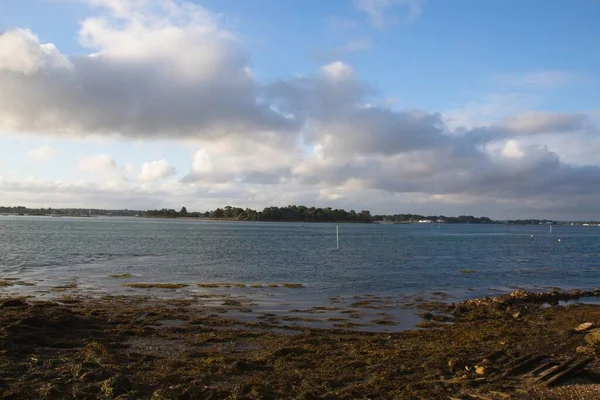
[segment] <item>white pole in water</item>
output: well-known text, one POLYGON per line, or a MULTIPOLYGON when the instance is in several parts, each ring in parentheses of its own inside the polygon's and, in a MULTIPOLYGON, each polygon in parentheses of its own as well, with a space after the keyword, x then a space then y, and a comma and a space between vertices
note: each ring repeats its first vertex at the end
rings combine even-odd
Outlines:
POLYGON ((552 233, 552 225, 550 225, 550 229, 549 232, 552 233))
POLYGON ((339 225, 336 225, 336 238, 337 250, 339 250, 339 225))

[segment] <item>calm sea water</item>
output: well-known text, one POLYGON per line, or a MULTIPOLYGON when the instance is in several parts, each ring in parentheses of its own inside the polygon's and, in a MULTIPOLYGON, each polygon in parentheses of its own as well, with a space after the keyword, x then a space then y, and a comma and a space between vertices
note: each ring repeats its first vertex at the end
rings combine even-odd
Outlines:
POLYGON ((380 295, 400 295, 426 291, 442 290, 463 295, 488 293, 496 289, 507 290, 513 287, 538 288, 592 288, 600 285, 600 227, 554 226, 551 234, 547 226, 465 225, 422 225, 340 224, 340 250, 336 250, 335 224, 319 224, 201 221, 125 218, 63 218, 2 216, 0 220, 0 277, 18 277, 26 280, 51 284, 77 278, 80 283, 101 287, 120 286, 109 274, 131 273, 134 281, 195 283, 202 282, 226 282, 255 283, 290 282, 303 283, 312 291, 329 296, 374 293, 380 295), (476 270, 471 275, 460 272, 469 269, 476 270))

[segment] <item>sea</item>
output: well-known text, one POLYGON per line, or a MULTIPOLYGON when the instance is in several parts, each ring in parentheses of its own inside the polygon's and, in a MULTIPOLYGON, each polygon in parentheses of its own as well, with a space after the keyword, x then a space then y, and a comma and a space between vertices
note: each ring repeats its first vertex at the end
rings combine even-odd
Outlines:
POLYGON ((365 296, 396 299, 441 292, 453 301, 508 292, 517 289, 544 291, 555 289, 591 289, 600 286, 600 227, 560 225, 534 225, 524 226, 496 224, 361 224, 291 223, 101 217, 79 218, 74 217, 0 216, 0 279, 17 279, 32 285, 1 287, 0 293, 10 294, 19 293, 43 297, 57 295, 50 289, 76 281, 78 292, 94 296, 138 294, 158 296, 184 296, 212 289, 196 287, 197 283, 243 283, 247 288, 228 289, 249 292, 251 285, 295 283, 304 285, 301 289, 275 288, 252 294, 253 298, 266 300, 274 298, 286 306, 323 304, 326 299, 355 299, 365 296), (139 289, 123 286, 132 282, 163 283, 182 283, 190 286, 176 291, 139 289), (121 279, 109 278, 114 274, 130 274, 131 278, 121 279))

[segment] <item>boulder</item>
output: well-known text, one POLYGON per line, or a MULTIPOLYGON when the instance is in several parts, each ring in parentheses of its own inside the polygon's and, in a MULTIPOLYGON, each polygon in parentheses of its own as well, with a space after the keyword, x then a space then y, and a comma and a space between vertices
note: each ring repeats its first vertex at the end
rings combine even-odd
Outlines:
POLYGON ((586 322, 584 323, 583 323, 574 328, 574 331, 578 332, 582 332, 587 331, 593 327, 594 325, 594 323, 590 322, 586 322))
POLYGON ((600 329, 595 329, 589 333, 585 336, 585 340, 589 345, 596 346, 600 345, 600 329))

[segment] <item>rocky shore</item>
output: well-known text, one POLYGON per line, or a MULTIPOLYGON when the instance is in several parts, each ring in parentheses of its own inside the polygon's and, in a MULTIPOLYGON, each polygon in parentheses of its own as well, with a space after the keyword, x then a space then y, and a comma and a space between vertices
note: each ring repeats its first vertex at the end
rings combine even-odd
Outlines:
POLYGON ((283 326, 268 316, 257 321, 245 322, 225 317, 198 306, 195 301, 182 299, 160 300, 147 296, 115 296, 98 299, 73 296, 43 301, 32 298, 0 297, 0 398, 15 399, 27 398, 212 399, 234 398, 245 399, 395 398, 404 399, 597 399, 600 392, 600 364, 595 355, 600 342, 600 306, 580 304, 556 305, 560 301, 600 295, 600 290, 588 291, 534 293, 521 291, 493 298, 484 298, 456 303, 428 302, 417 305, 424 319, 419 329, 393 333, 359 332, 344 328, 324 329, 283 326))

